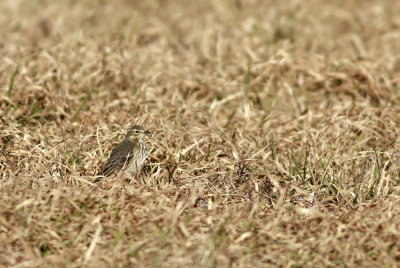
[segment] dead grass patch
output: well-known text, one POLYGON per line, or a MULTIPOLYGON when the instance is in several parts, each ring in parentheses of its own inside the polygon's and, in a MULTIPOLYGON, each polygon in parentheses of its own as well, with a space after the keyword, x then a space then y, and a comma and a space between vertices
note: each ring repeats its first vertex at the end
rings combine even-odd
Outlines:
POLYGON ((86 267, 109 266, 194 267, 337 266, 397 266, 399 261, 399 102, 399 4, 395 1, 370 1, 366 6, 354 1, 201 1, 79 1, 9 1, 0 2, 0 85, 0 243, 0 265, 11 267, 86 267), (122 185, 118 178, 105 180, 100 186, 92 183, 113 146, 133 123, 143 124, 154 132, 148 141, 149 155, 141 180, 122 185))

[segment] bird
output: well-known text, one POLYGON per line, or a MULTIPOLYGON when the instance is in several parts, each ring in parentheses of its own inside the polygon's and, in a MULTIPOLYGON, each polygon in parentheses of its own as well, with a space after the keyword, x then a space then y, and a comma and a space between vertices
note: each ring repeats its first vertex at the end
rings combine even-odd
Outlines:
POLYGON ((97 175, 103 177, 108 177, 114 173, 124 169, 124 175, 131 177, 135 176, 140 174, 142 170, 144 162, 147 156, 147 148, 144 139, 145 135, 151 133, 151 131, 147 130, 142 126, 139 125, 135 125, 129 129, 125 137, 112 151, 108 160, 102 169, 97 175))

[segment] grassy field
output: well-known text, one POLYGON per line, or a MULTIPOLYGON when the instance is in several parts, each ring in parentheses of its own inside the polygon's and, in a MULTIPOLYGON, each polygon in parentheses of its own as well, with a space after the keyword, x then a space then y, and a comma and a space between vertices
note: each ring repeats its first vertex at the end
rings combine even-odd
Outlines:
POLYGON ((278 1, 236 0, 206 1, 2 0, 0 4, 0 197, 0 267, 343 267, 395 267, 400 265, 400 2, 395 0, 369 1, 344 0, 340 1, 278 1), (154 132, 146 141, 149 152, 144 171, 139 178, 128 183, 119 174, 95 184, 96 175, 105 163, 111 151, 133 124, 140 124, 154 132))

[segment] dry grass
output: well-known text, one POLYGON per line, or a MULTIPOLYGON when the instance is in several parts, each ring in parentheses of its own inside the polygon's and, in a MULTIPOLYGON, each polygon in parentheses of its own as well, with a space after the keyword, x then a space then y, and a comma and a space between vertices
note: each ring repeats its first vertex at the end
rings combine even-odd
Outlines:
POLYGON ((400 155, 399 150, 400 2, 393 0, 359 2, 354 0, 336 1, 99 1, 48 1, 6 0, 0 2, 0 122, 0 265, 16 267, 106 267, 148 266, 155 267, 263 267, 268 266, 387 267, 398 266, 400 261, 400 155), (97 187, 92 183, 111 149, 133 123, 140 123, 155 132, 147 142, 150 153, 142 179, 123 186, 119 178, 110 178, 97 187))

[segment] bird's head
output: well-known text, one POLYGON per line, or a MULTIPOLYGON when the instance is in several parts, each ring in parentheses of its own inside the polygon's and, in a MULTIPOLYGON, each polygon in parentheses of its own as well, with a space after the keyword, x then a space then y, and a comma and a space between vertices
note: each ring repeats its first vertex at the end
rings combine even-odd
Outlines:
POLYGON ((125 138, 126 139, 138 139, 141 141, 143 141, 145 135, 152 133, 148 130, 144 129, 144 127, 137 125, 135 125, 129 129, 125 138))

